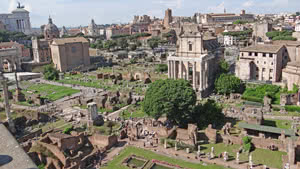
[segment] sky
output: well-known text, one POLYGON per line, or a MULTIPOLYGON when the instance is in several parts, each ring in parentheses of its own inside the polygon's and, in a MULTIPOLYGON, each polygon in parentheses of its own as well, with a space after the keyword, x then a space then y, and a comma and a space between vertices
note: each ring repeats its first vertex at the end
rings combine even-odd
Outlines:
POLYGON ((164 12, 167 8, 171 8, 173 11, 173 16, 191 16, 195 13, 211 13, 224 12, 224 7, 228 13, 239 13, 241 9, 245 9, 247 13, 261 14, 264 13, 284 13, 300 11, 300 0, 0 0, 0 13, 8 13, 17 7, 17 1, 21 2, 30 13, 32 27, 39 27, 44 24, 47 24, 49 15, 52 17, 54 23, 59 27, 66 26, 66 27, 75 26, 87 26, 93 18, 97 24, 126 23, 131 21, 134 15, 142 15, 146 14, 152 16, 163 18, 164 12))

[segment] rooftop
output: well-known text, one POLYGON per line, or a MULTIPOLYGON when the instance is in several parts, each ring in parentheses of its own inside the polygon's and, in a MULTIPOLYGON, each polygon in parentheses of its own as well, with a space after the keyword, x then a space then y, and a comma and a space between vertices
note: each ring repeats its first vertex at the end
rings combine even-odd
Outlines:
POLYGON ((270 53, 276 53, 284 46, 282 45, 274 45, 261 44, 257 45, 253 45, 245 48, 243 48, 239 51, 244 52, 255 52, 270 53))
POLYGON ((266 126, 254 124, 243 123, 239 123, 238 126, 245 129, 249 129, 259 131, 271 133, 280 134, 283 132, 286 134, 284 135, 292 136, 296 136, 294 131, 293 130, 277 128, 275 127, 266 126))
POLYGON ((77 37, 73 38, 68 38, 54 39, 52 44, 57 45, 63 45, 69 43, 88 43, 88 40, 83 37, 77 37))

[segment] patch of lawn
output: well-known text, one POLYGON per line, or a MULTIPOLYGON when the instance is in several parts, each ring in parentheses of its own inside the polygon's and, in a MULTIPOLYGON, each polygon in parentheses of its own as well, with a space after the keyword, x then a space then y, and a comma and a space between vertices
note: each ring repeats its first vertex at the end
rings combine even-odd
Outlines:
MULTIPOLYGON (((48 99, 52 101, 55 101, 62 98, 66 96, 71 96, 71 95, 79 92, 80 90, 70 88, 70 87, 59 86, 47 84, 34 84, 30 86, 25 90, 30 91, 37 91, 35 92, 42 95, 40 96, 48 99)), ((25 91, 24 92, 25 95, 31 94, 25 91)))
MULTIPOLYGON (((277 168, 281 168, 282 166, 282 155, 286 155, 287 153, 279 151, 274 151, 257 148, 252 152, 252 156, 254 164, 262 164, 266 165, 270 167, 277 168), (273 157, 271 158, 265 158, 267 157, 273 157)), ((227 151, 229 154, 230 159, 235 159, 236 155, 236 153, 239 149, 242 146, 240 145, 226 145, 222 143, 218 144, 209 144, 201 145, 201 151, 205 152, 207 153, 211 151, 211 147, 214 147, 215 153, 217 155, 221 154, 223 152, 227 151)), ((248 155, 247 153, 244 153, 240 154, 240 160, 241 162, 246 161, 248 161, 248 155)))
POLYGON ((146 150, 134 147, 128 146, 130 147, 127 147, 117 156, 110 162, 108 164, 106 167, 102 167, 105 169, 127 169, 129 168, 123 165, 122 164, 123 160, 131 155, 135 155, 140 156, 149 160, 155 159, 158 160, 168 162, 168 163, 178 165, 185 168, 196 169, 224 169, 224 167, 215 165, 210 165, 204 166, 200 164, 187 162, 183 160, 172 158, 157 154, 151 151, 146 150))
POLYGON ((291 129, 291 121, 287 120, 283 120, 269 119, 265 119, 264 121, 264 125, 269 126, 275 127, 283 129, 291 129))
POLYGON ((125 110, 124 109, 123 113, 119 113, 121 114, 121 118, 122 117, 125 119, 130 119, 130 117, 133 118, 138 118, 147 117, 148 115, 140 109, 133 111, 132 111, 129 109, 125 110))
POLYGON ((113 132, 120 128, 121 124, 116 122, 112 122, 113 126, 112 127, 112 133, 111 132, 111 128, 109 127, 108 126, 109 122, 105 122, 104 125, 100 126, 93 126, 92 129, 94 132, 99 132, 104 135, 108 135, 112 134, 113 132))
MULTIPOLYGON (((46 125, 39 127, 41 128, 43 132, 45 132, 54 128, 63 129, 66 127, 69 127, 67 126, 72 124, 69 124, 65 125, 66 123, 65 121, 61 119, 62 120, 59 120, 53 123, 47 123, 46 125)), ((38 128, 37 124, 35 127, 34 125, 34 128, 38 128)))

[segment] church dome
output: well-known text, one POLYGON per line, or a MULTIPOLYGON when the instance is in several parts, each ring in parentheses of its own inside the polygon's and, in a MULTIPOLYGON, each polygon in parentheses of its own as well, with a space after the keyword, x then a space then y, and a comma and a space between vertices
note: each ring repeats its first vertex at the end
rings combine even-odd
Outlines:
POLYGON ((54 25, 51 18, 49 18, 49 21, 47 25, 45 26, 44 31, 45 38, 48 39, 58 38, 59 36, 59 30, 55 24, 54 25))

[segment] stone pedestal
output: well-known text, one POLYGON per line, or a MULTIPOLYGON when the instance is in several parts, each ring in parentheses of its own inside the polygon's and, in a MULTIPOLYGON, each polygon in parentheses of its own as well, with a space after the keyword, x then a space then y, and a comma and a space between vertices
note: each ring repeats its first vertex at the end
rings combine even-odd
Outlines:
POLYGON ((186 148, 186 153, 190 154, 188 153, 190 153, 190 148, 186 148))
POLYGON ((175 151, 177 151, 178 150, 177 143, 176 141, 175 143, 175 151))
POLYGON ((167 140, 165 138, 164 143, 164 148, 167 149, 167 140))

